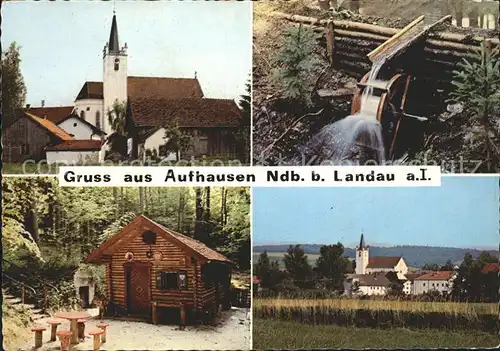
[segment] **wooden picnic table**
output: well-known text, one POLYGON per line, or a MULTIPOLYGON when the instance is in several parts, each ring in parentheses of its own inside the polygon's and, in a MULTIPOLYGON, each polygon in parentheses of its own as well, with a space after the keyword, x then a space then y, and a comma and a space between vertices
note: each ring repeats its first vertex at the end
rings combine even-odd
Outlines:
POLYGON ((55 313, 55 317, 57 318, 66 319, 70 321, 70 331, 72 332, 71 339, 71 344, 78 344, 78 322, 77 324, 78 319, 87 319, 91 317, 90 313, 86 312, 78 311, 74 311, 70 312, 59 312, 55 313))

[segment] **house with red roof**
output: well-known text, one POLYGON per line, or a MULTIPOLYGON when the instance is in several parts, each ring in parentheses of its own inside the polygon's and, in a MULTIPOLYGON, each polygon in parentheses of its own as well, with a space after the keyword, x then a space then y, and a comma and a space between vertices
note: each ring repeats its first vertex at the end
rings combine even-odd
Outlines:
POLYGON ((453 285, 453 281, 456 277, 456 272, 452 271, 440 271, 436 272, 431 272, 420 276, 414 279, 413 289, 412 293, 417 295, 431 292, 435 291, 441 293, 450 293, 453 285))
POLYGON ((27 159, 46 159, 51 162, 73 162, 89 155, 81 154, 92 152, 92 157, 99 153, 98 161, 103 161, 104 155, 110 148, 110 143, 97 143, 101 140, 113 140, 117 123, 111 123, 109 116, 117 102, 123 108, 119 116, 111 114, 126 129, 128 138, 128 156, 134 158, 144 158, 148 153, 172 158, 172 154, 167 154, 165 132, 168 127, 177 126, 191 138, 191 147, 182 154, 184 158, 204 156, 233 157, 237 154, 235 136, 242 121, 242 112, 234 100, 206 98, 195 73, 194 78, 166 77, 141 77, 128 75, 128 45, 120 46, 118 33, 117 16, 113 15, 109 40, 103 49, 103 81, 85 81, 74 99, 74 106, 28 108, 10 125, 5 127, 3 138, 7 162, 21 162, 27 159), (72 138, 63 140, 55 133, 56 129, 63 131, 72 138), (27 113, 45 121, 39 124, 30 117, 26 119, 27 113), (57 142, 73 140, 57 146, 57 142), (48 130, 42 125, 51 125, 48 130))

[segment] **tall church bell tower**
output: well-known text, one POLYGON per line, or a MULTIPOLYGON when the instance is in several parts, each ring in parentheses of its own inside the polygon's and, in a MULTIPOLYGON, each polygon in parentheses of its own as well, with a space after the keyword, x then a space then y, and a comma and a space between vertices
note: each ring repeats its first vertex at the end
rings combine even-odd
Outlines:
POLYGON ((103 52, 103 86, 104 108, 101 124, 105 133, 109 134, 113 133, 108 120, 108 110, 112 109, 113 105, 116 101, 123 103, 127 103, 127 44, 120 48, 117 24, 116 14, 113 14, 112 24, 109 41, 105 46, 103 52))
POLYGON ((360 242, 359 246, 356 247, 356 266, 355 273, 358 274, 366 274, 366 268, 368 264, 369 260, 369 253, 368 246, 366 246, 364 238, 364 234, 362 233, 361 235, 360 242))

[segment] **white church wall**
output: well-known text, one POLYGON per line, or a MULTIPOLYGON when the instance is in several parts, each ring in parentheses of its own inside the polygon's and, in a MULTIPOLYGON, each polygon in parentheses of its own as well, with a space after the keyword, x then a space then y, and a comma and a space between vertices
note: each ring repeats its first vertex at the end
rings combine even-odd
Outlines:
MULTIPOLYGON (((113 104, 117 101, 123 103, 127 101, 127 58, 126 54, 121 54, 107 53, 103 60, 104 67, 103 70, 103 85, 104 107, 104 111, 107 111, 112 108, 113 104), (115 70, 115 60, 118 60, 118 70, 115 70)), ((102 130, 109 135, 112 131, 107 118, 104 118, 102 130)))
POLYGON ((76 292, 76 295, 79 299, 80 295, 80 287, 88 287, 89 292, 88 299, 89 304, 92 304, 95 294, 95 282, 91 274, 82 269, 78 269, 74 276, 74 284, 76 292))
POLYGON ((98 135, 96 135, 91 127, 75 117, 71 117, 58 124, 58 126, 71 135, 77 140, 87 140, 91 139, 95 140, 99 140, 102 138, 98 135))
POLYGON ((356 274, 365 274, 367 273, 366 266, 368 265, 369 259, 369 253, 368 249, 363 249, 365 250, 356 250, 356 274))
POLYGON ((46 160, 48 164, 57 164, 55 163, 72 165, 85 163, 90 164, 99 163, 100 154, 98 150, 95 151, 46 151, 46 160))
POLYGON ((82 99, 75 102, 75 114, 81 117, 81 111, 84 111, 85 120, 94 126, 98 127, 96 120, 96 115, 99 111, 100 125, 99 129, 103 130, 104 113, 103 106, 103 99, 82 99))

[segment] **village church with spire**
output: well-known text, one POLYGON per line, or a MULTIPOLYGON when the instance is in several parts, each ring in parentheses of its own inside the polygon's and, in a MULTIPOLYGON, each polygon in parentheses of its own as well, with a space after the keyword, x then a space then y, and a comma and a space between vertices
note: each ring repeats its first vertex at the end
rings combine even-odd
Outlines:
POLYGON ((114 13, 108 42, 103 49, 103 81, 84 81, 79 92, 75 93, 74 105, 59 107, 38 107, 27 106, 4 127, 3 135, 4 151, 4 162, 22 162, 26 160, 45 160, 49 163, 101 163, 110 152, 110 144, 120 136, 125 147, 127 158, 144 159, 146 155, 158 155, 165 160, 176 160, 179 156, 184 158, 205 156, 222 157, 233 157, 237 156, 236 135, 242 122, 242 113, 234 100, 206 98, 196 75, 190 78, 152 77, 129 76, 128 71, 128 44, 120 45, 117 17, 114 13), (170 126, 176 126, 190 137, 191 148, 178 155, 166 151, 165 131, 170 126), (115 117, 110 125, 109 112, 122 109, 122 113, 110 113, 115 117))
POLYGON ((441 293, 447 293, 451 292, 453 281, 456 276, 456 272, 450 271, 445 271, 433 272, 429 271, 409 272, 409 269, 403 257, 388 257, 384 256, 374 257, 370 257, 369 250, 369 246, 365 242, 364 234, 362 232, 359 244, 356 248, 355 267, 355 273, 347 275, 344 284, 344 289, 346 294, 376 295, 387 295, 396 281, 402 285, 402 293, 409 295, 416 295, 435 291, 441 293))

